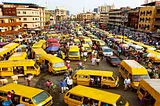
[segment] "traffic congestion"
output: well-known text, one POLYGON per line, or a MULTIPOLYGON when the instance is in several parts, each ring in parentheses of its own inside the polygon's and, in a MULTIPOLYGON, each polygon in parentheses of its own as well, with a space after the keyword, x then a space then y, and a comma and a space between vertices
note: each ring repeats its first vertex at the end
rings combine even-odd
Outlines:
POLYGON ((74 21, 65 21, 60 23, 55 24, 54 27, 44 31, 32 31, 23 33, 11 39, 7 38, 2 39, 0 51, 0 80, 1 84, 0 89, 0 98, 2 106, 75 106, 160 106, 159 96, 159 85, 160 72, 159 74, 160 66, 160 51, 158 45, 156 46, 137 41, 124 35, 116 35, 111 31, 107 31, 97 28, 96 24, 92 23, 82 25, 74 21))

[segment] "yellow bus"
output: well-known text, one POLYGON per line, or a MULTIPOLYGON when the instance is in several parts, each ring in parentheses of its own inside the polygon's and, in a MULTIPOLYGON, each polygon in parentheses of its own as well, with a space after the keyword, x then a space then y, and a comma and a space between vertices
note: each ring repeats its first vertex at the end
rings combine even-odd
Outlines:
POLYGON ((14 76, 12 75, 24 76, 29 74, 34 75, 39 75, 40 73, 40 67, 34 62, 36 61, 31 60, 27 59, 29 60, 10 60, 0 61, 0 76, 14 76))
POLYGON ((39 62, 39 58, 41 54, 48 54, 41 48, 35 48, 37 49, 32 49, 32 58, 36 59, 37 62, 39 62))
POLYGON ((137 89, 140 81, 142 80, 140 79, 150 79, 147 69, 140 64, 134 60, 123 60, 120 65, 119 70, 119 72, 123 79, 124 77, 124 79, 128 77, 131 79, 131 86, 135 89, 137 89))
POLYGON ((39 58, 40 64, 42 65, 46 64, 48 68, 48 71, 53 73, 54 74, 65 73, 67 70, 67 68, 63 59, 57 57, 50 54, 41 54, 39 58))
POLYGON ((45 49, 46 47, 46 41, 44 40, 40 40, 40 41, 34 44, 33 44, 32 48, 34 49, 39 48, 45 49))
POLYGON ((11 56, 10 56, 8 60, 24 60, 28 58, 27 55, 27 53, 25 52, 17 52, 15 53, 11 56))
POLYGON ((119 80, 118 76, 116 76, 113 72, 109 71, 95 70, 78 70, 73 77, 73 82, 79 85, 83 85, 97 87, 105 87, 103 88, 118 87, 119 85, 119 80), (98 80, 99 78, 99 82, 95 82, 98 80))
POLYGON ((15 95, 13 99, 14 99, 15 103, 14 101, 13 103, 15 106, 19 104, 24 104, 26 106, 51 106, 53 103, 52 96, 45 91, 40 89, 35 88, 22 85, 18 84, 17 84, 12 83, 8 84, 4 86, 0 87, 0 98, 2 101, 6 101, 7 99, 6 94, 7 96, 8 91, 12 91, 13 90, 15 91, 15 95))
POLYGON ((89 101, 92 102, 93 102, 98 105, 95 106, 129 106, 129 104, 121 95, 108 92, 100 90, 93 88, 83 86, 79 85, 78 85, 67 92, 64 97, 64 102, 69 106, 77 106, 90 105, 85 103, 85 101, 91 100, 89 101))
POLYGON ((15 49, 20 45, 17 43, 10 43, 2 47, 5 48, 9 49, 9 51, 10 55, 14 53, 15 53, 15 49))
POLYGON ((147 101, 152 101, 148 103, 150 103, 149 106, 160 106, 160 92, 159 94, 160 86, 160 82, 159 84, 160 80, 160 79, 143 79, 145 80, 141 80, 137 91, 137 95, 140 100, 142 100, 143 96, 146 95, 148 96, 145 98, 149 100, 147 101))
POLYGON ((70 46, 68 54, 68 58, 71 60, 80 60, 80 54, 79 47, 77 46, 70 46))
POLYGON ((3 60, 9 53, 10 55, 10 49, 6 48, 0 48, 0 60, 3 60))

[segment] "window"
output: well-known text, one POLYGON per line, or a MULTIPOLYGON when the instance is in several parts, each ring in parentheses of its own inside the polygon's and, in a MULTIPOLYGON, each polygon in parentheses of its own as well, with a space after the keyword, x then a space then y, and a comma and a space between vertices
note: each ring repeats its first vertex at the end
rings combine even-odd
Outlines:
POLYGON ((5 97, 7 97, 7 93, 0 92, 0 96, 5 97))
POLYGON ((34 21, 34 18, 33 19, 34 21))
POLYGON ((70 93, 69 92, 65 95, 68 96, 70 93))
POLYGON ((141 87, 140 86, 140 91, 143 95, 145 92, 145 90, 141 87))
POLYGON ((79 78, 88 78, 88 76, 83 75, 79 75, 79 78))
POLYGON ((20 11, 17 11, 17 14, 20 14, 20 11))
POLYGON ((27 27, 27 24, 24 24, 24 27, 27 27))
POLYGON ((22 101, 30 104, 33 104, 31 100, 31 99, 24 97, 22 97, 22 101))
POLYGON ((27 69, 36 69, 32 66, 27 66, 27 69))
POLYGON ((113 81, 114 81, 112 77, 109 77, 108 80, 113 81))
POLYGON ((82 97, 71 94, 70 94, 69 98, 76 100, 81 102, 82 101, 82 97))
POLYGON ((27 18, 23 18, 24 21, 27 21, 27 18))
POLYGON ((8 71, 8 68, 2 68, 2 71, 8 71))
POLYGON ((101 105, 99 106, 111 106, 113 105, 109 105, 111 104, 101 102, 101 105))
POLYGON ((21 18, 18 19, 21 20, 21 18))
POLYGON ((26 11, 23 11, 23 14, 26 14, 26 11))

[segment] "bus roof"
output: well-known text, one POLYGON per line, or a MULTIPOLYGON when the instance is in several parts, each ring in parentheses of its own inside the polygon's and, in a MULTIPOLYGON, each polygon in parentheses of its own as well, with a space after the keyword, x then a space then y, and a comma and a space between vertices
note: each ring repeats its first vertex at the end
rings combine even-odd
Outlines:
POLYGON ((27 53, 25 52, 17 52, 15 53, 11 56, 10 57, 8 60, 23 60, 27 57, 27 53))
POLYGON ((70 46, 69 51, 79 51, 79 47, 77 46, 70 46))
POLYGON ((141 79, 140 85, 152 95, 155 99, 159 99, 160 102, 160 82, 159 84, 160 80, 160 79, 143 79, 142 81, 141 79), (150 90, 150 91, 149 92, 149 90, 150 90))
POLYGON ((32 97, 37 95, 42 92, 43 92, 43 90, 35 88, 22 85, 18 84, 17 84, 12 83, 8 84, 4 86, 0 87, 0 91, 3 91, 7 93, 9 91, 14 90, 15 92, 15 94, 20 95, 24 97, 32 98, 32 97))
POLYGON ((17 43, 10 43, 2 47, 5 48, 15 48, 19 46, 19 44, 17 43))
POLYGON ((2 56, 10 51, 8 48, 0 48, 0 55, 2 56))
POLYGON ((98 70, 78 70, 76 74, 90 75, 101 76, 112 76, 113 74, 113 72, 112 71, 108 71, 98 70))
POLYGON ((90 47, 89 44, 82 44, 83 47, 90 47))
POLYGON ((35 53, 36 54, 48 54, 41 48, 36 48, 32 49, 35 53))
POLYGON ((27 60, 8 60, 0 61, 0 66, 2 67, 15 66, 22 66, 22 64, 24 64, 30 66, 34 66, 35 63, 36 62, 30 59, 25 59, 27 60))
POLYGON ((101 100, 99 101, 103 102, 111 104, 114 104, 120 97, 120 95, 118 94, 116 94, 100 90, 93 88, 83 86, 79 85, 75 87, 70 90, 69 92, 74 94, 81 95, 85 97, 87 97, 97 100, 101 100))
POLYGON ((148 74, 147 70, 144 68, 146 67, 144 67, 140 64, 134 60, 123 60, 121 63, 121 64, 124 68, 129 69, 130 72, 133 72, 131 73, 137 75, 140 74, 148 74))
POLYGON ((40 58, 44 58, 44 59, 48 60, 53 63, 64 62, 64 60, 58 57, 54 56, 50 54, 42 54, 41 53, 40 58))

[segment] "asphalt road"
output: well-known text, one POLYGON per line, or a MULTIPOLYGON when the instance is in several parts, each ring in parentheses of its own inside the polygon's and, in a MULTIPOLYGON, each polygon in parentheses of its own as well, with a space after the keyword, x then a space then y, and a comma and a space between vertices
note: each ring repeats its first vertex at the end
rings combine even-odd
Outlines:
MULTIPOLYGON (((123 90, 124 86, 123 85, 123 79, 120 79, 120 86, 117 88, 103 89, 101 90, 110 91, 108 92, 116 93, 121 95, 129 102, 130 106, 141 106, 136 94, 136 91, 129 91, 131 90, 125 91, 123 90)), ((85 65, 86 69, 102 70, 112 71, 118 75, 118 69, 117 67, 113 67, 108 64, 105 60, 105 58, 102 62, 101 60, 100 66, 92 66, 90 61, 88 61, 85 65)), ((41 83, 45 83, 46 80, 49 79, 56 84, 59 85, 60 80, 65 76, 62 75, 54 76, 50 74, 42 74, 40 79, 39 80, 38 79, 40 77, 34 78, 37 79, 38 81, 38 83, 43 82, 41 83)), ((60 88, 57 88, 56 93, 52 93, 54 102, 54 106, 66 106, 66 105, 63 101, 64 94, 61 94, 60 92, 60 88)), ((71 65, 74 70, 77 66, 76 64, 78 63, 77 61, 73 61, 72 60, 71 65)), ((42 85, 39 87, 45 89, 45 85, 42 85)))

